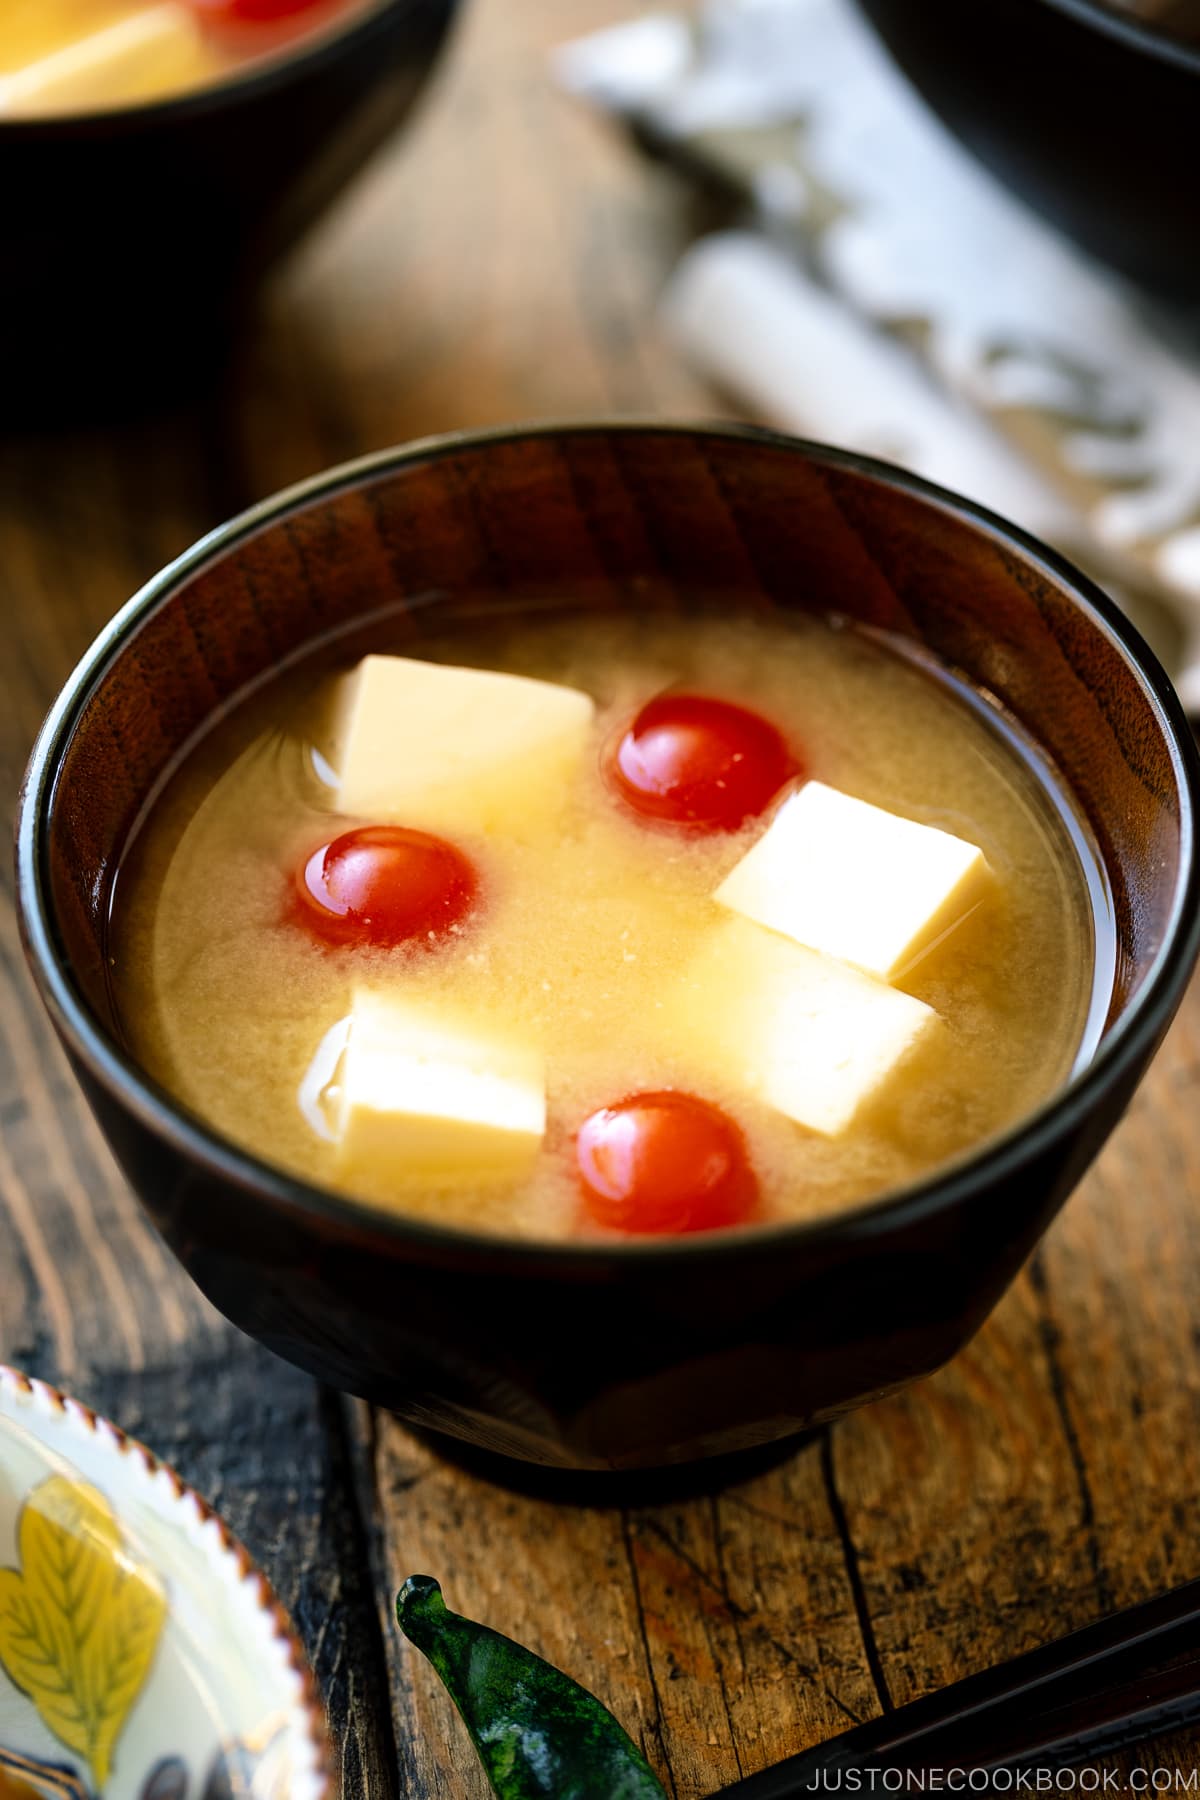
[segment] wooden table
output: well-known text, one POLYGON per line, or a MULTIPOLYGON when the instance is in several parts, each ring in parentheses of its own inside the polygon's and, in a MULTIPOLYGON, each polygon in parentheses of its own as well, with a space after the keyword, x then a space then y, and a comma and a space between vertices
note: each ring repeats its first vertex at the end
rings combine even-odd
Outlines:
MULTIPOLYGON (((772 1471, 726 1491, 662 1507, 567 1509, 500 1490, 441 1460, 388 1417, 373 1417, 260 1351, 208 1309, 144 1223, 78 1097, 24 973, 5 870, 0 972, 0 1184, 7 1251, 0 1266, 0 1355, 64 1385, 145 1439, 217 1505, 267 1569, 305 1638, 328 1704, 348 1798, 485 1794, 445 1697, 395 1636, 391 1597, 407 1571, 439 1574, 454 1605, 527 1641, 610 1700, 680 1800, 697 1800, 733 1777, 1200 1570, 1200 987, 1111 1147, 978 1340, 941 1376, 841 1423, 772 1471)), ((102 620, 158 566, 225 515, 322 465, 417 434, 507 419, 620 411, 707 414, 720 410, 655 335, 651 303, 689 228, 682 192, 551 89, 544 54, 555 40, 638 11, 632 0, 476 0, 420 127, 386 156, 278 281, 229 381, 191 414, 91 433, 0 438, 0 780, 11 801, 43 709, 102 620)), ((1196 1739, 1155 1748, 1143 1766, 1200 1764, 1196 1739)))

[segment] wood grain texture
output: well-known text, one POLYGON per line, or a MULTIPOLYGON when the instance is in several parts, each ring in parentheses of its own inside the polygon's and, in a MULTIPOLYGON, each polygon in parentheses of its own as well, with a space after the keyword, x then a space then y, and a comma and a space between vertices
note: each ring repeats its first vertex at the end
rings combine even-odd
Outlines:
MULTIPOLYGON (((62 1381, 150 1443, 216 1503, 266 1566, 306 1639, 329 1703, 347 1800, 481 1800, 486 1791, 444 1693, 393 1630, 391 1596, 407 1572, 437 1574, 452 1604, 524 1640, 600 1692, 642 1742, 676 1800, 697 1800, 727 1780, 1200 1569, 1200 1129, 1200 988, 1191 997, 1129 1119, 980 1338, 941 1376, 844 1422, 770 1469, 716 1494, 641 1508, 566 1507, 508 1492, 449 1462, 393 1422, 321 1392, 225 1326, 183 1278, 130 1199, 77 1095, 23 974, 6 867, 0 871, 0 1191, 8 1252, 0 1263, 0 1354, 36 1374, 62 1381)), ((554 42, 640 10, 633 0, 475 0, 418 129, 388 153, 275 282, 227 380, 183 413, 105 430, 0 438, 0 779, 11 802, 41 712, 98 625, 154 569, 224 515, 330 462, 425 432, 513 419, 616 411, 710 416, 721 408, 670 356, 653 327, 652 302, 689 228, 683 194, 667 172, 643 169, 594 121, 553 93, 543 59, 554 42)), ((1149 1751, 1141 1765, 1200 1763, 1200 1740, 1149 1751)))

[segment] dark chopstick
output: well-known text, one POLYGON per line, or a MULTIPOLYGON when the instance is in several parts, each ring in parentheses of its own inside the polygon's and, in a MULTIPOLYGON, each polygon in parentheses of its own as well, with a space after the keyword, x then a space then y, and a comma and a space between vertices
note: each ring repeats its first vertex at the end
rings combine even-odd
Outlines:
POLYGON ((1200 1721, 1200 1581, 1193 1581, 1104 1619, 1065 1638, 963 1680, 721 1790, 714 1800, 791 1800, 810 1791, 820 1793, 822 1778, 838 1770, 871 1766, 905 1769, 1066 1767, 1200 1721))

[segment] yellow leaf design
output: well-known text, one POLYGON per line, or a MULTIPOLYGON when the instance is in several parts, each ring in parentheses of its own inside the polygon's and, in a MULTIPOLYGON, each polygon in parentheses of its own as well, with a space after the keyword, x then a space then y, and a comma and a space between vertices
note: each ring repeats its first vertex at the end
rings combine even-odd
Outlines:
POLYGON ((166 1596, 154 1572, 137 1564, 125 1548, 115 1516, 103 1495, 89 1485, 54 1476, 31 1492, 21 1512, 18 1537, 22 1570, 0 1569, 0 1661, 15 1684, 33 1700, 46 1726, 65 1746, 86 1759, 101 1791, 111 1770, 113 1747, 149 1671, 166 1616, 166 1596))

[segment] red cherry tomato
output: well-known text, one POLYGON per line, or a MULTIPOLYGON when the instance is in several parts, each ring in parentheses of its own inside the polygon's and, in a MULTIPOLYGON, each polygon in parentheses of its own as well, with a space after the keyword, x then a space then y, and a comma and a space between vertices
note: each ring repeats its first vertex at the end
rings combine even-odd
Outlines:
POLYGON ((762 811, 799 768, 780 733, 766 719, 738 705, 714 698, 680 693, 664 693, 643 707, 614 749, 607 769, 612 786, 629 807, 644 817, 710 831, 733 830, 762 811))
POLYGON ((577 1134, 576 1155, 586 1209, 597 1223, 639 1234, 683 1233, 733 1225, 749 1217, 757 1204, 758 1188, 740 1128, 715 1105, 684 1092, 664 1091, 636 1094, 590 1115, 577 1134))
POLYGON ((203 19, 221 26, 268 24, 288 19, 312 10, 329 10, 330 0, 188 0, 193 9, 203 19))
POLYGON ((429 834, 399 826, 375 825, 351 830, 306 857, 296 874, 303 920, 326 940, 389 946, 440 938, 468 915, 476 900, 478 883, 474 867, 456 846, 429 834))

